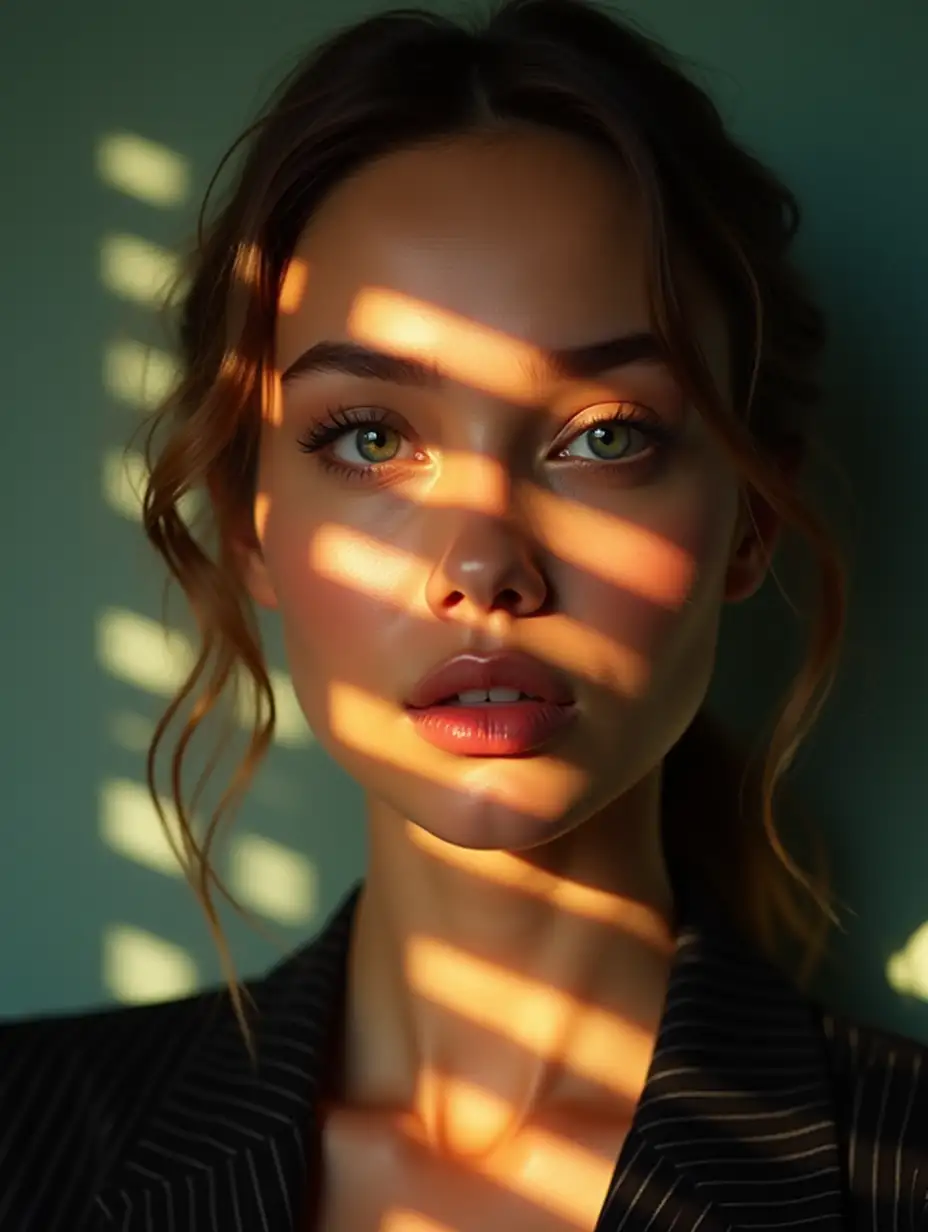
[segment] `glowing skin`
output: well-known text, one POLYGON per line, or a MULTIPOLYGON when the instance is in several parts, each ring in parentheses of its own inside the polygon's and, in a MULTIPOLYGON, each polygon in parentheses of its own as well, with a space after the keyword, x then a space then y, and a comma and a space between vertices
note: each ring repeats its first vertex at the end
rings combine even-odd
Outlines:
MULTIPOLYGON (((545 352, 649 330, 645 250, 640 219, 618 172, 599 154, 570 137, 526 129, 492 139, 469 138, 391 155, 336 188, 307 227, 297 247, 277 329, 278 372, 321 340, 349 341, 431 360, 447 377, 442 388, 404 386, 330 372, 305 374, 279 384, 266 408, 256 513, 260 550, 250 552, 247 576, 256 601, 279 609, 295 691, 318 740, 366 789, 371 859, 352 949, 343 1109, 363 1109, 363 1129, 331 1128, 355 1160, 372 1133, 382 1143, 401 1131, 433 1159, 463 1159, 492 1172, 537 1126, 568 1118, 575 1138, 589 1113, 609 1129, 596 1140, 607 1163, 643 1085, 666 985, 672 902, 658 837, 660 763, 700 707, 712 672, 721 606, 758 588, 770 547, 740 514, 736 476, 662 364, 645 360, 584 380, 556 379, 545 352), (404 715, 403 700, 423 673, 454 653, 505 647, 526 649, 570 675, 579 718, 544 750, 523 758, 462 758, 425 744, 404 715), (359 454, 354 427, 319 454, 299 447, 333 405, 387 412, 386 432, 359 454), (665 445, 634 429, 609 446, 623 461, 596 461, 589 423, 638 407, 668 430, 665 445), (368 473, 354 478, 324 468, 325 455, 368 473)), ((727 342, 716 307, 693 283, 694 327, 721 389, 727 389, 727 342)))

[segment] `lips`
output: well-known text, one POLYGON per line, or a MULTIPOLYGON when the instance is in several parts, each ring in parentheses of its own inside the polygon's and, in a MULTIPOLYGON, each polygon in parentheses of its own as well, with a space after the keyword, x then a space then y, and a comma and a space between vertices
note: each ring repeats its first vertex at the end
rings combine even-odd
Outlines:
POLYGON ((445 702, 471 690, 487 690, 500 687, 516 689, 530 697, 556 704, 569 705, 574 699, 569 685, 560 675, 536 659, 522 652, 507 651, 484 656, 469 653, 456 656, 425 675, 411 691, 406 704, 413 709, 423 709, 445 702))

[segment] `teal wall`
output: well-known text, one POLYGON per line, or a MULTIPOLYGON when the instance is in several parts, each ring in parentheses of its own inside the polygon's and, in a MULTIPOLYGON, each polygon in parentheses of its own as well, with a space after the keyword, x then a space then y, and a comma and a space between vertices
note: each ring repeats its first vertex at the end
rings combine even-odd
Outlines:
MULTIPOLYGON (((0 5, 0 211, 4 404, 0 420, 4 552, 0 639, 3 673, 0 756, 4 789, 0 878, 0 1013, 24 1013, 177 992, 220 976, 210 941, 186 886, 168 872, 140 797, 143 741, 173 668, 152 641, 162 579, 119 486, 115 455, 139 418, 130 387, 133 346, 157 338, 151 307, 140 300, 146 244, 168 250, 189 234, 194 205, 219 155, 297 51, 331 27, 374 8, 354 0, 204 0, 130 4, 108 0, 46 6, 27 0, 0 5), (152 167, 139 138, 168 152, 156 168, 161 200, 141 200, 113 184, 114 168, 152 167)), ((822 478, 854 556, 849 654, 841 686, 801 770, 807 801, 831 835, 840 889, 853 908, 829 993, 856 1013, 928 1040, 928 918, 928 841, 923 820, 928 783, 925 543, 928 533, 925 335, 928 330, 928 169, 925 158, 927 9, 921 0, 642 0, 626 10, 698 64, 736 129, 793 182, 807 210, 801 254, 831 314, 834 334, 822 435, 846 481, 822 478)), ((277 931, 277 944, 232 917, 228 927, 241 971, 256 972, 312 931, 363 865, 359 793, 298 728, 267 762, 220 864, 233 886, 277 931)), ((779 678, 785 608, 771 586, 750 611, 731 614, 718 694, 737 720, 752 723, 779 678)), ((275 667, 284 667, 273 628, 268 633, 275 667)))

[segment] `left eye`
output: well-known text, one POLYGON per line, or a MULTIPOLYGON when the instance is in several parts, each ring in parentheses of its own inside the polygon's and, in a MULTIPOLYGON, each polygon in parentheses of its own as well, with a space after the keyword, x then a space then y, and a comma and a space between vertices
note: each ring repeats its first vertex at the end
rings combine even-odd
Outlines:
MULTIPOLYGON (((396 460, 404 438, 396 429, 380 423, 371 423, 354 431, 346 432, 335 442, 334 453, 339 456, 339 447, 346 447, 346 452, 356 451, 364 462, 371 464, 384 463, 396 460)), ((342 461, 353 463, 357 461, 357 457, 341 457, 342 461)))
POLYGON ((643 431, 631 424, 617 420, 597 424, 583 431, 559 452, 559 456, 583 457, 604 461, 615 461, 621 459, 636 451, 636 446, 649 443, 643 431), (579 446, 587 452, 574 452, 579 446))

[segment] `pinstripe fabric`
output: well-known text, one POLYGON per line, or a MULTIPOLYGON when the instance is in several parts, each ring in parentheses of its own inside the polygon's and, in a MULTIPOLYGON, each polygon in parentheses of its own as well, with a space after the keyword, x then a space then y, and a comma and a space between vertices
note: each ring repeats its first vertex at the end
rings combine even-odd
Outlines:
MULTIPOLYGON (((313 1227, 311 1195, 317 1191, 319 1133, 313 1110, 340 1025, 348 938, 358 892, 355 886, 312 943, 248 986, 257 1005, 258 1071, 251 1070, 226 995, 216 991, 164 1005, 0 1024, 0 1232, 282 1232, 313 1227)), ((806 1229, 810 1232, 928 1232, 928 1077, 919 1045, 824 1015, 723 928, 705 920, 681 930, 651 1070, 595 1232, 721 1232, 725 1229, 806 1229)))

